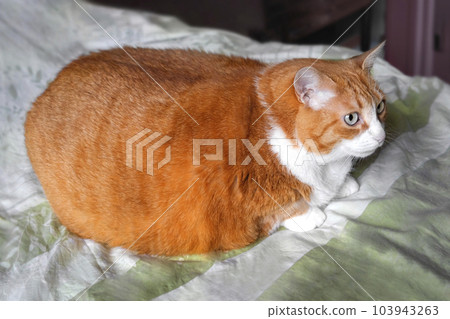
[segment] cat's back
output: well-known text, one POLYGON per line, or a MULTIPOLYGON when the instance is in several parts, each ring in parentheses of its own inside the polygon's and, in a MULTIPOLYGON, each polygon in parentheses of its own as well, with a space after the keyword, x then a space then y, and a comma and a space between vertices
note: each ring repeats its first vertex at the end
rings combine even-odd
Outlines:
POLYGON ((203 80, 222 82, 230 80, 236 82, 236 76, 254 75, 265 65, 258 61, 240 57, 209 53, 200 51, 175 49, 163 50, 125 47, 125 50, 117 49, 102 51, 83 56, 69 64, 60 74, 67 76, 101 76, 101 78, 116 77, 123 77, 129 81, 140 81, 152 87, 160 85, 175 92, 179 91, 186 85, 191 85, 203 80))
POLYGON ((43 94, 37 98, 27 116, 25 127, 26 141, 29 153, 39 143, 39 149, 51 147, 67 147, 66 138, 76 142, 77 137, 92 142, 101 131, 107 130, 110 137, 120 134, 131 134, 131 129, 151 127, 155 130, 171 133, 173 125, 183 126, 188 130, 198 125, 198 121, 207 120, 202 126, 207 127, 214 120, 226 121, 222 114, 246 113, 247 100, 254 90, 254 80, 265 64, 251 59, 213 54, 192 50, 158 50, 126 47, 125 50, 117 49, 102 51, 83 56, 73 61, 60 71, 55 80, 51 82, 43 94))
POLYGON ((41 119, 50 122, 72 120, 70 113, 79 116, 80 112, 88 116, 95 116, 104 111, 108 113, 112 108, 122 115, 141 115, 150 112, 159 119, 163 114, 166 118, 183 107, 190 115, 203 113, 202 105, 208 104, 209 99, 229 100, 231 96, 237 97, 250 95, 248 91, 254 89, 254 79, 266 65, 256 60, 208 53, 192 50, 161 50, 125 47, 125 50, 117 49, 102 51, 80 57, 64 67, 44 93, 37 99, 28 115, 30 121, 40 113, 41 119), (192 100, 201 100, 205 103, 192 103, 192 100))
POLYGON ((38 97, 29 113, 25 124, 27 144, 30 139, 38 141, 42 138, 46 138, 56 144, 64 142, 64 137, 72 139, 78 135, 88 139, 92 138, 102 130, 108 129, 128 135, 130 128, 150 126, 154 129, 170 133, 170 126, 176 124, 190 128, 200 125, 198 121, 207 120, 202 126, 207 127, 214 120, 226 121, 222 114, 245 114, 249 96, 254 93, 254 80, 265 64, 251 59, 213 54, 192 50, 158 50, 126 47, 125 50, 117 49, 102 51, 83 56, 73 61, 60 71, 55 80, 50 83, 46 91, 38 97))

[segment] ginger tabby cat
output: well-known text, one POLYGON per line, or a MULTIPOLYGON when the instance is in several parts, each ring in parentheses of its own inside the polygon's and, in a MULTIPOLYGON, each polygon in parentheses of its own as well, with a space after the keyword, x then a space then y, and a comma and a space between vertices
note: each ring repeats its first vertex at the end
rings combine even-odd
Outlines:
POLYGON ((323 208, 333 198, 347 196, 357 191, 360 186, 349 174, 353 158, 369 156, 383 143, 385 136, 383 123, 386 116, 384 95, 370 75, 370 70, 383 45, 356 57, 339 61, 296 59, 272 65, 249 59, 186 50, 161 50, 126 48, 127 52, 144 68, 148 75, 120 49, 97 52, 79 58, 65 67, 42 95, 38 97, 27 117, 25 138, 30 160, 54 211, 62 223, 72 232, 111 246, 121 246, 140 253, 159 255, 189 254, 241 248, 277 229, 280 224, 292 230, 305 231, 321 225, 326 219, 323 208), (142 158, 154 143, 143 142, 152 131, 167 137, 165 144, 154 150, 151 164, 142 158), (133 161, 142 161, 141 170, 131 166, 127 154, 127 141, 135 136, 134 142, 144 144, 142 153, 132 150, 133 161))

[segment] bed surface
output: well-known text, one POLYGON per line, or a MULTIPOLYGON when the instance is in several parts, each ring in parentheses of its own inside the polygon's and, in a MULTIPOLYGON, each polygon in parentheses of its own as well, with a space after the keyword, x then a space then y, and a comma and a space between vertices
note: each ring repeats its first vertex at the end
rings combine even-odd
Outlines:
MULTIPOLYGON (((241 250, 211 255, 165 258, 136 255, 121 248, 108 249, 90 240, 85 240, 69 233, 52 212, 26 155, 23 126, 26 114, 35 98, 40 95, 62 67, 78 56, 96 50, 117 47, 116 43, 73 1, 1 1, 0 9, 0 152, 0 299, 7 300, 315 300, 450 300, 450 198, 449 194, 450 140, 450 86, 435 78, 407 77, 380 58, 375 64, 373 74, 387 96, 389 111, 387 127, 391 139, 377 154, 357 164, 354 173, 361 185, 359 192, 347 198, 333 201, 326 209, 328 218, 322 227, 307 233, 297 233, 282 229, 267 238, 241 250)), ((121 45, 160 48, 188 48, 249 57, 269 62, 279 62, 291 58, 318 57, 326 50, 327 46, 298 46, 275 43, 261 44, 232 33, 210 29, 192 28, 171 17, 103 7, 78 1, 121 45)), ((334 46, 322 56, 328 59, 347 58, 359 52, 334 46)))

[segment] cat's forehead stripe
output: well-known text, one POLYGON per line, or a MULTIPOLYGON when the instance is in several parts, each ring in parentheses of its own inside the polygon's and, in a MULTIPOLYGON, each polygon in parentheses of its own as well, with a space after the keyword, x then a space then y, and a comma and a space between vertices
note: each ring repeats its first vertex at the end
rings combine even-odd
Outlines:
POLYGON ((356 103, 358 107, 360 110, 363 109, 366 104, 365 98, 363 101, 361 94, 360 96, 360 94, 356 94, 355 97, 357 103, 356 103))
POLYGON ((378 86, 374 80, 366 77, 355 76, 355 78, 347 80, 351 89, 357 105, 360 110, 368 106, 371 106, 378 103, 379 100, 381 100, 382 96, 379 91, 378 86))

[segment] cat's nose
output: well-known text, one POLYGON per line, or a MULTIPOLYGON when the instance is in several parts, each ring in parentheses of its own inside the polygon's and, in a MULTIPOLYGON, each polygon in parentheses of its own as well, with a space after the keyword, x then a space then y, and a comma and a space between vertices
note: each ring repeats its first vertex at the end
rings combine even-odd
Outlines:
POLYGON ((382 134, 380 134, 374 137, 376 141, 377 141, 380 146, 382 145, 385 139, 385 134, 383 130, 382 134))

